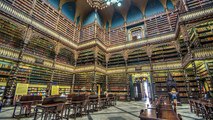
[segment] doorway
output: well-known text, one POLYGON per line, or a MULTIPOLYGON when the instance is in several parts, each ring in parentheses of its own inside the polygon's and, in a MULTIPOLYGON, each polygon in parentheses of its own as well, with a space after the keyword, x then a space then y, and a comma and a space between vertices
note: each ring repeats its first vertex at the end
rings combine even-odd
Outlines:
POLYGON ((151 88, 150 84, 151 85, 149 81, 149 74, 133 74, 131 79, 129 80, 133 81, 129 83, 132 83, 131 92, 132 90, 131 95, 132 93, 131 98, 137 101, 149 101, 149 100, 151 97, 151 90, 150 86, 151 88))

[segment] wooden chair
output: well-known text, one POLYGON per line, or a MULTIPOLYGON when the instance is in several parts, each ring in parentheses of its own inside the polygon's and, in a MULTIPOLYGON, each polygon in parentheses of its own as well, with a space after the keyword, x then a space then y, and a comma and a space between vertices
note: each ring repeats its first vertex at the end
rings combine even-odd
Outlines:
POLYGON ((49 119, 60 120, 58 119, 63 119, 64 103, 66 102, 66 98, 62 97, 52 96, 50 97, 44 98, 43 103, 42 101, 42 105, 50 105, 57 104, 53 107, 47 107, 49 108, 42 109, 41 118, 42 119, 44 118, 45 120, 49 119))
POLYGON ((194 112, 199 118, 200 110, 200 109, 198 105, 197 101, 193 100, 193 102, 192 100, 194 108, 194 112))
POLYGON ((98 95, 90 95, 89 98, 89 109, 91 112, 95 112, 93 111, 97 110, 98 106, 98 95))
POLYGON ((212 108, 208 107, 206 104, 202 104, 204 109, 204 112, 206 120, 212 120, 213 118, 213 113, 212 108))
POLYGON ((194 105, 191 99, 188 100, 190 107, 190 111, 193 112, 194 110, 194 105))

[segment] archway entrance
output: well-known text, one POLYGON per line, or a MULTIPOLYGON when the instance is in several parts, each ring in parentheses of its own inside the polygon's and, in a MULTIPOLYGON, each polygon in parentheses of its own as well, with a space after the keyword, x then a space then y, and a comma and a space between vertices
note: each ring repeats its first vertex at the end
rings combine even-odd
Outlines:
POLYGON ((131 80, 130 83, 132 83, 132 87, 130 87, 131 91, 130 89, 131 93, 131 98, 137 101, 143 100, 144 101, 148 101, 149 99, 150 97, 151 99, 151 92, 150 85, 151 85, 149 81, 149 74, 147 73, 140 73, 142 74, 136 73, 138 74, 132 74, 132 78, 129 80, 131 80))

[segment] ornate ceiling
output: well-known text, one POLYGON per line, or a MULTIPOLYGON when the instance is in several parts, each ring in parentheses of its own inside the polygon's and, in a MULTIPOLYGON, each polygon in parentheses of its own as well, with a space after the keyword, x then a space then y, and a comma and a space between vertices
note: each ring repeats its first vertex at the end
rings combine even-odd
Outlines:
MULTIPOLYGON (((102 22, 105 23, 106 23, 107 20, 110 24, 112 19, 112 18, 115 12, 121 14, 124 19, 125 20, 126 20, 128 12, 131 6, 137 7, 141 12, 144 16, 146 10, 147 4, 150 1, 148 0, 123 0, 122 5, 121 7, 113 6, 107 6, 109 7, 102 9, 104 10, 98 10, 98 12, 100 15, 102 19, 102 22)), ((62 9, 63 5, 64 5, 70 2, 74 4, 75 4, 75 12, 74 21, 77 21, 78 18, 81 24, 87 17, 90 13, 94 11, 94 7, 93 9, 86 1, 88 0, 58 0, 58 9, 62 9)), ((149 0, 153 2, 154 1, 160 1, 161 5, 163 5, 164 9, 168 8, 167 7, 167 1, 171 1, 174 6, 175 6, 176 2, 176 0, 149 0)), ((48 0, 51 4, 51 1, 55 1, 53 0, 48 0)))

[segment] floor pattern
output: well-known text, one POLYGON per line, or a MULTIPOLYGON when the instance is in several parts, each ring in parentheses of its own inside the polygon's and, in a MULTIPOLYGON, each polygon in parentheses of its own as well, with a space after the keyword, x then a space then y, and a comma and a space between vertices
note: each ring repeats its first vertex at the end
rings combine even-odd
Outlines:
MULTIPOLYGON (((140 110, 146 108, 147 104, 146 106, 145 102, 139 101, 137 102, 117 102, 117 105, 104 110, 92 113, 89 114, 89 115, 81 117, 82 118, 77 118, 77 120, 139 120, 138 115, 139 117, 140 110)), ((182 115, 183 119, 184 120, 203 120, 203 119, 198 117, 193 113, 190 112, 189 107, 187 104, 183 104, 182 106, 178 106, 177 111, 178 113, 182 115)), ((0 120, 31 120, 34 118, 23 118, 17 119, 11 118, 13 110, 13 107, 5 107, 7 108, 3 108, 2 112, 0 114, 0 120)))

